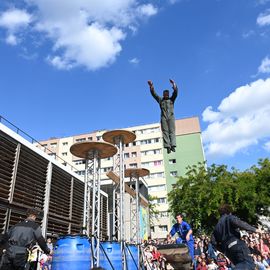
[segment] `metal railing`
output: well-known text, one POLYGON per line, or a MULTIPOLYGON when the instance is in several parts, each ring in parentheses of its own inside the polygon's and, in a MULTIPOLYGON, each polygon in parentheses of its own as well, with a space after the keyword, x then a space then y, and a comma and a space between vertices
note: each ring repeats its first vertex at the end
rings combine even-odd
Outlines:
POLYGON ((42 147, 38 149, 44 150, 45 153, 49 153, 53 155, 55 158, 56 159, 61 161, 65 163, 63 164, 61 164, 69 168, 73 171, 76 172, 80 170, 69 163, 61 157, 57 155, 56 154, 56 153, 51 150, 43 145, 38 141, 27 133, 15 125, 4 117, 0 115, 0 123, 10 128, 19 135, 23 137, 31 143, 33 144, 35 143, 42 147))

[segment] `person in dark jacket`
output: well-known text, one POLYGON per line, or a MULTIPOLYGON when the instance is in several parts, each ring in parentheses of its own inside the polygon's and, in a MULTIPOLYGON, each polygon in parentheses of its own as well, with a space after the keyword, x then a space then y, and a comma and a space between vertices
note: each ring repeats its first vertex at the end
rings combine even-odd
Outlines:
POLYGON ((163 96, 162 98, 155 93, 153 82, 149 80, 148 83, 150 90, 151 94, 154 98, 159 104, 161 111, 161 127, 163 135, 163 144, 165 149, 166 147, 168 153, 172 152, 171 151, 175 152, 176 145, 175 130, 174 104, 175 101, 178 94, 178 89, 176 83, 172 80, 170 78, 170 83, 172 84, 173 92, 172 96, 170 98, 169 94, 169 90, 164 90, 163 92, 163 96))
POLYGON ((235 266, 234 270, 251 270, 255 269, 255 265, 250 255, 249 249, 244 241, 240 239, 240 234, 239 229, 240 229, 252 232, 261 232, 261 231, 241 220, 235 216, 231 214, 231 207, 226 204, 220 206, 219 210, 221 217, 215 227, 211 240, 212 244, 216 247, 216 249, 225 254, 235 266))
POLYGON ((3 256, 4 257, 2 263, 1 270, 21 270, 26 269, 25 266, 27 261, 28 249, 30 248, 37 242, 42 250, 47 254, 51 253, 50 249, 48 248, 45 240, 42 234, 40 227, 35 221, 39 213, 36 209, 29 209, 27 212, 27 216, 26 220, 22 221, 10 228, 7 234, 8 238, 8 246, 3 256))

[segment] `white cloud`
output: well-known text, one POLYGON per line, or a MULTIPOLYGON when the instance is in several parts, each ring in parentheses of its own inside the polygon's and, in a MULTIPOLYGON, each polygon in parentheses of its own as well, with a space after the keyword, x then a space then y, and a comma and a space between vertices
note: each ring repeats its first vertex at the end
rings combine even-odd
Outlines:
POLYGON ((203 137, 207 155, 216 156, 231 156, 240 151, 252 145, 258 144, 261 140, 270 138, 270 125, 268 124, 270 117, 270 78, 264 80, 260 79, 252 83, 238 88, 227 97, 223 99, 218 108, 215 112, 212 107, 207 107, 203 113, 203 121, 208 122, 208 126, 203 132, 203 137))
POLYGON ((270 9, 269 9, 265 12, 260 14, 257 19, 257 23, 259 26, 263 26, 270 25, 270 9))
MULTIPOLYGON (((40 33, 48 39, 53 45, 46 58, 47 62, 59 69, 70 69, 79 66, 83 66, 90 70, 96 70, 102 67, 106 67, 114 62, 122 49, 121 43, 125 38, 129 31, 137 31, 140 21, 154 15, 158 12, 157 8, 151 4, 140 4, 138 0, 78 0, 74 1, 70 0, 25 0, 33 13, 31 18, 34 17, 36 22, 31 25, 31 30, 40 33)), ((15 45, 15 38, 13 42, 15 45)))
POLYGON ((152 16, 156 14, 157 14, 158 10, 158 9, 151 4, 145 4, 138 7, 138 9, 139 13, 144 16, 152 16))
POLYGON ((26 11, 24 10, 14 9, 10 9, 0 14, 0 27, 4 27, 7 31, 7 35, 5 39, 6 43, 13 46, 17 45, 20 41, 20 40, 16 35, 30 24, 32 20, 32 16, 26 11))
POLYGON ((14 46, 18 44, 19 43, 18 39, 15 35, 10 33, 11 34, 8 34, 5 40, 7 44, 14 46))
POLYGON ((4 12, 0 15, 0 26, 1 26, 8 29, 9 30, 15 30, 21 27, 26 27, 31 22, 32 18, 30 14, 27 11, 23 10, 15 9, 11 9, 4 12))
POLYGON ((270 141, 268 141, 268 142, 264 144, 264 149, 269 152, 270 152, 270 141))
POLYGON ((270 59, 268 56, 263 59, 261 64, 258 69, 258 73, 270 73, 270 59))
POLYGON ((130 63, 136 65, 140 63, 140 60, 139 59, 135 57, 135 58, 130 59, 129 62, 130 63))

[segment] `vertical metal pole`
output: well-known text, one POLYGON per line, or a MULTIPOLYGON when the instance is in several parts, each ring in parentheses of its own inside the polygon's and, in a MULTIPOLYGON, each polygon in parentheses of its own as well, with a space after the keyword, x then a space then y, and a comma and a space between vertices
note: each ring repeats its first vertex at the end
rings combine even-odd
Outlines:
POLYGON ((139 188, 139 176, 137 176, 136 181, 136 221, 137 227, 136 225, 137 233, 136 242, 138 250, 137 255, 137 262, 140 262, 140 246, 141 242, 140 239, 141 235, 140 230, 140 205, 139 188))
POLYGON ((100 236, 100 160, 98 156, 98 152, 94 150, 93 155, 93 172, 92 193, 93 191, 92 198, 92 236, 91 241, 93 254, 92 255, 93 259, 92 266, 95 267, 99 266, 99 262, 100 236))
POLYGON ((45 199, 43 208, 44 212, 42 223, 42 233, 44 237, 46 237, 48 220, 49 205, 50 197, 51 185, 52 175, 52 171, 53 167, 51 162, 49 162, 47 168, 46 184, 45 191, 45 199))
MULTIPOLYGON (((112 239, 118 241, 120 241, 121 236, 120 233, 120 214, 121 216, 120 207, 120 183, 113 183, 113 222, 112 235, 113 233, 112 239)), ((120 168, 119 169, 120 163, 120 156, 119 143, 116 139, 118 138, 115 138, 115 144, 118 148, 118 152, 117 155, 114 156, 113 161, 113 171, 119 174, 120 168)))
POLYGON ((137 176, 136 179, 136 225, 137 228, 136 232, 137 230, 136 244, 140 245, 140 206, 139 189, 139 176, 137 176))
POLYGON ((9 196, 9 202, 11 203, 13 202, 13 198, 14 194, 16 180, 17 174, 18 165, 19 161, 19 157, 20 153, 21 145, 19 142, 16 149, 16 151, 14 163, 12 175, 10 191, 9 196))
POLYGON ((125 270, 126 270, 126 265, 125 246, 125 215, 124 206, 125 192, 124 173, 124 169, 123 150, 123 141, 122 136, 119 141, 119 146, 120 162, 119 167, 120 187, 120 236, 121 245, 122 265, 122 269, 125 270))
MULTIPOLYGON (((15 187, 16 182, 17 172, 19 160, 21 145, 19 142, 17 145, 14 162, 13 168, 11 182, 10 187, 9 198, 8 198, 10 205, 13 201, 13 199, 15 187)), ((7 231, 9 226, 11 211, 11 209, 7 209, 6 213, 5 224, 5 231, 7 231)))
POLYGON ((89 163, 89 159, 86 159, 85 166, 84 184, 84 206, 83 223, 83 234, 86 234, 88 237, 90 233, 89 228, 89 216, 90 212, 89 209, 90 205, 89 196, 89 169, 88 171, 89 163))
POLYGON ((100 240, 101 236, 100 231, 100 224, 101 208, 101 204, 100 187, 100 182, 101 180, 100 167, 101 162, 98 156, 97 159, 97 224, 96 222, 97 230, 97 249, 96 247, 97 253, 97 266, 99 266, 100 260, 100 240))
POLYGON ((73 208, 73 200, 74 184, 74 179, 75 178, 71 177, 71 183, 70 198, 70 205, 69 209, 70 207, 69 212, 70 210, 69 217, 69 221, 70 219, 69 224, 68 233, 71 234, 71 223, 73 208))

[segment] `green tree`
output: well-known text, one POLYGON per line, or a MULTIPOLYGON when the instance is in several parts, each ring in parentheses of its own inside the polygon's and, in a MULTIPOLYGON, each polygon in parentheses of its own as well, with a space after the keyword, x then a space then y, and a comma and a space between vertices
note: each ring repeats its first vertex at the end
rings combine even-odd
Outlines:
POLYGON ((270 183, 270 163, 268 159, 258 161, 258 166, 253 166, 249 169, 243 172, 233 169, 229 171, 225 165, 212 165, 206 169, 204 164, 200 163, 197 165, 187 168, 187 172, 185 176, 179 178, 173 189, 169 194, 169 199, 171 210, 173 214, 180 212, 184 213, 187 221, 191 223, 195 231, 211 232, 219 217, 218 210, 219 205, 223 203, 228 203, 232 206, 234 213, 242 219, 253 224, 257 223, 260 214, 269 215, 270 199, 269 193, 270 183))

